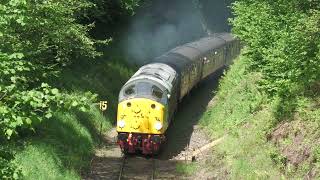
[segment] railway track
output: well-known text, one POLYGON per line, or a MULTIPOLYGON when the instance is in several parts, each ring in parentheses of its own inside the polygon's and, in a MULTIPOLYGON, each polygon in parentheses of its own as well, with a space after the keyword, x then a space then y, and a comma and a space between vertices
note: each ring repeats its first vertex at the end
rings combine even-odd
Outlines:
POLYGON ((151 180, 155 179, 160 180, 164 179, 169 180, 173 180, 178 178, 180 174, 176 172, 176 166, 178 162, 174 160, 162 160, 155 158, 146 158, 142 156, 138 156, 130 155, 127 156, 119 154, 119 156, 115 157, 102 157, 94 159, 92 164, 92 168, 89 174, 83 177, 84 180, 108 179, 113 180, 125 180, 129 179, 136 180, 146 180, 151 179, 151 180))
POLYGON ((122 155, 122 162, 119 173, 118 180, 135 179, 145 179, 154 180, 155 178, 156 172, 155 174, 156 166, 156 160, 152 158, 146 158, 126 155, 122 155))
POLYGON ((121 180, 122 178, 124 168, 126 159, 126 157, 124 154, 122 158, 122 163, 120 167, 119 175, 118 180, 121 180))
POLYGON ((188 163, 193 160, 193 153, 197 151, 199 156, 195 156, 196 161, 203 159, 206 153, 202 151, 202 147, 211 142, 209 139, 205 137, 205 133, 201 133, 201 129, 195 128, 194 133, 191 137, 186 139, 187 135, 171 136, 175 139, 171 139, 164 152, 155 158, 146 158, 145 156, 133 155, 123 155, 120 151, 119 147, 110 145, 100 151, 96 151, 96 156, 92 161, 90 173, 82 178, 86 180, 104 179, 117 180, 124 180, 129 179, 138 180, 155 179, 160 180, 164 179, 168 180, 183 179, 194 179, 194 176, 190 177, 184 175, 177 172, 177 164, 188 163), (176 150, 174 146, 178 146, 176 150), (185 148, 181 149, 182 145, 185 148))

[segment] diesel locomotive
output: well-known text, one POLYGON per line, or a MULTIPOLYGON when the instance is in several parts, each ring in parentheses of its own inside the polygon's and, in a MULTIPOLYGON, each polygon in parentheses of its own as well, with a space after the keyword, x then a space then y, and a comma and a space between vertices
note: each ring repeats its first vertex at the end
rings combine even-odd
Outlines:
POLYGON ((134 153, 140 150, 144 155, 158 154, 161 145, 165 140, 165 133, 171 121, 179 103, 190 91, 199 82, 220 69, 231 64, 233 60, 239 55, 241 47, 238 39, 228 33, 222 33, 209 37, 203 38, 195 42, 190 43, 177 47, 161 56, 156 58, 150 63, 143 66, 130 78, 122 88, 119 94, 119 99, 117 117, 118 144, 124 153, 134 153))

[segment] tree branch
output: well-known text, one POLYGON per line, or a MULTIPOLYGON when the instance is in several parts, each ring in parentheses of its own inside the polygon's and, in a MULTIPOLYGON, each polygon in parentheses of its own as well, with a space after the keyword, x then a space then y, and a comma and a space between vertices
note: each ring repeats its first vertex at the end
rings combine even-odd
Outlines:
POLYGON ((5 92, 0 98, 0 102, 7 94, 7 92, 5 92))

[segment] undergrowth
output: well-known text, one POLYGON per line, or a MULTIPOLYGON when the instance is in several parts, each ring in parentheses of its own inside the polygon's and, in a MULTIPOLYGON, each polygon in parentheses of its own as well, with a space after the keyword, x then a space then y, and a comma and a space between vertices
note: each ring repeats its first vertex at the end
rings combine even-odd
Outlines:
POLYGON ((2 150, 0 155, 1 169, 0 174, 2 178, 45 179, 80 179, 81 174, 86 173, 89 167, 90 163, 95 147, 100 144, 103 134, 109 130, 115 121, 116 108, 118 93, 122 85, 133 73, 134 67, 128 65, 122 60, 110 60, 101 58, 94 61, 80 60, 75 64, 64 70, 59 78, 50 80, 55 85, 71 96, 78 97, 92 96, 92 93, 98 95, 89 101, 90 108, 84 112, 76 110, 62 111, 55 112, 52 119, 47 120, 35 127, 34 132, 27 132, 20 134, 21 138, 16 141, 7 141, 3 142, 7 147, 8 151, 2 150), (103 115, 99 108, 98 101, 103 100, 108 101, 108 109, 103 115))
POLYGON ((248 59, 244 56, 240 56, 225 74, 222 80, 213 104, 202 117, 201 124, 206 128, 213 138, 226 137, 222 144, 217 147, 214 153, 223 155, 222 160, 229 172, 228 173, 231 179, 269 179, 314 177, 319 176, 319 143, 311 143, 314 142, 319 142, 319 133, 318 131, 320 119, 319 108, 319 96, 314 92, 310 93, 312 96, 304 94, 296 98, 294 115, 286 118, 279 118, 278 114, 283 110, 288 110, 288 108, 278 108, 283 106, 278 97, 272 98, 259 89, 259 84, 262 74, 248 71, 248 59), (277 137, 276 129, 281 129, 286 122, 289 128, 285 129, 285 136, 277 137), (294 157, 305 157, 296 164, 294 157), (308 156, 303 156, 303 149, 308 149, 308 156), (303 140, 298 143, 296 136, 301 135, 303 140), (302 149, 298 152, 296 149, 302 149))

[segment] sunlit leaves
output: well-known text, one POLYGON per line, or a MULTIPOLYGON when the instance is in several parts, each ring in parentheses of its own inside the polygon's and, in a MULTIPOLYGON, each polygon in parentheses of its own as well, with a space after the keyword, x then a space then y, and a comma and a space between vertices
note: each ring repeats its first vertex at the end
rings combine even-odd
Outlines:
POLYGON ((46 83, 47 78, 57 76, 62 66, 69 64, 72 60, 81 57, 95 57, 100 54, 95 51, 95 41, 89 37, 88 32, 91 27, 77 23, 76 16, 86 8, 91 7, 92 4, 85 0, 76 1, 72 0, 62 1, 45 1, 8 0, 0 3, 0 111, 0 138, 3 137, 9 138, 22 130, 31 129, 37 124, 41 123, 43 120, 52 118, 55 111, 62 108, 83 110, 87 108, 92 98, 89 94, 85 97, 76 97, 64 93, 46 83))
POLYGON ((0 129, 9 139, 12 135, 17 133, 16 129, 19 127, 26 128, 31 128, 45 119, 49 119, 53 116, 53 112, 58 108, 62 108, 71 109, 73 108, 82 110, 84 109, 88 109, 92 100, 95 96, 88 94, 83 97, 79 97, 71 95, 65 94, 60 93, 57 89, 52 87, 45 83, 42 83, 41 87, 36 89, 21 91, 17 91, 17 87, 12 90, 8 90, 5 99, 6 99, 5 104, 1 102, 0 113, 0 117, 3 119, 0 122, 0 129))
POLYGON ((248 51, 247 55, 251 60, 250 64, 253 70, 262 72, 264 76, 261 82, 262 87, 272 95, 291 96, 297 93, 303 92, 303 90, 314 82, 320 80, 320 11, 320 3, 314 0, 306 1, 292 0, 288 1, 280 0, 273 1, 265 0, 238 0, 233 6, 236 17, 232 22, 234 26, 233 31, 245 42, 248 47, 248 51))
POLYGON ((132 11, 130 12, 134 12, 134 9, 139 6, 140 0, 122 0, 122 2, 124 6, 126 9, 132 11))

